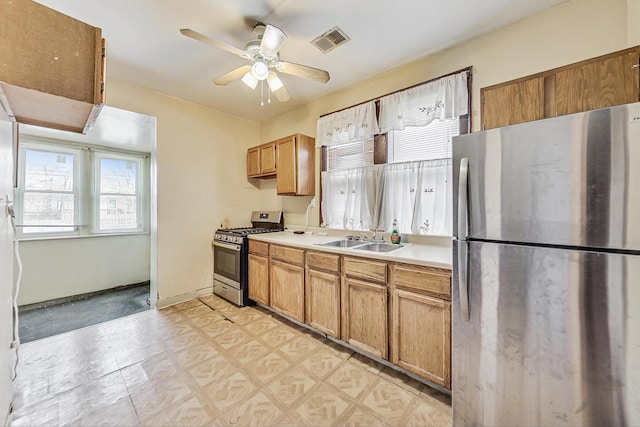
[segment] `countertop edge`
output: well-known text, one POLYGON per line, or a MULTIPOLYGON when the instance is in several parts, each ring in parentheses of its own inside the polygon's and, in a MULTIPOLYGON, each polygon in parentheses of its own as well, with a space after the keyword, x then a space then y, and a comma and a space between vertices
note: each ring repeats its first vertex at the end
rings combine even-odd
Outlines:
POLYGON ((391 252, 382 253, 360 250, 352 248, 343 248, 320 246, 319 244, 345 238, 341 236, 323 236, 311 234, 294 234, 287 231, 250 235, 248 239, 304 249, 350 256, 382 260, 386 261, 452 270, 452 248, 445 246, 436 246, 421 244, 409 243, 404 247, 391 252))

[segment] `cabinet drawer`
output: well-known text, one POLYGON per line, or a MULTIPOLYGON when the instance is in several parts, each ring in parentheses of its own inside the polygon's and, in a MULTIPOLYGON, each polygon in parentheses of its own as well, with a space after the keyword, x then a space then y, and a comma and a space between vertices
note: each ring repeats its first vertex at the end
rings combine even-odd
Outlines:
POLYGON ((395 286, 399 286, 419 291, 423 291, 441 297, 450 298, 451 292, 451 274, 448 270, 426 267, 414 266, 398 264, 391 265, 392 277, 392 282, 395 286))
POLYGON ((387 266, 386 262, 375 261, 366 259, 358 258, 344 257, 343 264, 343 271, 347 276, 387 283, 387 266))
POLYGON ((252 240, 249 240, 249 253, 257 254, 259 255, 268 256, 269 254, 269 244, 265 242, 256 241, 252 240))
POLYGON ((272 258, 287 262, 292 264, 303 265, 304 261, 304 250, 298 249, 282 246, 274 245, 269 246, 269 253, 272 258))
POLYGON ((339 273, 340 269, 340 255, 331 254, 320 252, 308 251, 306 260, 308 268, 324 270, 331 272, 339 273))

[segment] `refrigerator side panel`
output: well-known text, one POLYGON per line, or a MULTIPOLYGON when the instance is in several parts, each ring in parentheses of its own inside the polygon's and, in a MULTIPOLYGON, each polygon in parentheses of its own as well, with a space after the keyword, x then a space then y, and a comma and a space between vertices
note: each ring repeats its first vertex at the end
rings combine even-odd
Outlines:
POLYGON ((565 426, 640 425, 640 292, 637 280, 640 275, 640 256, 543 248, 527 246, 455 241, 453 263, 457 263, 456 252, 468 244, 470 320, 466 322, 460 312, 458 277, 461 266, 455 265, 452 291, 452 365, 453 426, 565 426))
POLYGON ((640 103, 625 105, 500 128, 456 137, 453 142, 454 236, 460 236, 457 226, 460 160, 468 157, 469 223, 469 237, 474 239, 583 247, 640 250, 640 224, 636 219, 640 216, 640 108, 640 103))

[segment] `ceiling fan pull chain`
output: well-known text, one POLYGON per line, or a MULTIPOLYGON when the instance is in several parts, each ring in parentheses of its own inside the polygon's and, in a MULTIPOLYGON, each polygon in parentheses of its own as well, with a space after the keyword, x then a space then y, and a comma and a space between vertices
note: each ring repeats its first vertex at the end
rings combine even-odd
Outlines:
POLYGON ((270 99, 271 92, 270 88, 267 86, 268 101, 267 101, 269 105, 271 102, 271 97, 270 99))
POLYGON ((261 80, 261 106, 264 106, 264 82, 265 81, 261 80))

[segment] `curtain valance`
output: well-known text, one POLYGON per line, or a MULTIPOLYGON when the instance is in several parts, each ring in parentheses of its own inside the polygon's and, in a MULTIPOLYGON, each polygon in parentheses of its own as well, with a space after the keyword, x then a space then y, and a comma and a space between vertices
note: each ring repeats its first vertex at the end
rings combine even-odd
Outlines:
POLYGON ((441 78, 435 81, 418 86, 380 98, 380 116, 379 125, 381 134, 393 130, 402 130, 407 126, 426 126, 435 119, 443 120, 458 117, 468 113, 468 99, 467 70, 460 73, 441 78))
POLYGON ((376 115, 375 101, 371 101, 320 118, 317 123, 316 146, 330 146, 337 145, 360 139, 370 138, 379 133, 378 121, 376 115))

